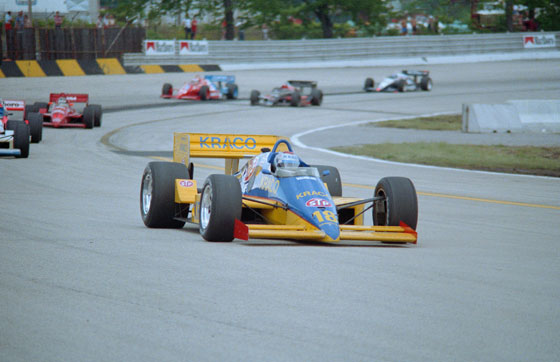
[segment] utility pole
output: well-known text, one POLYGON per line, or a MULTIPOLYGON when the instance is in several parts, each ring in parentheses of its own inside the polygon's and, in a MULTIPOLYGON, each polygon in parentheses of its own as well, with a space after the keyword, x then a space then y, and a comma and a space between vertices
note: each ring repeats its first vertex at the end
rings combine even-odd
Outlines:
POLYGON ((30 20, 32 24, 33 23, 32 10, 32 0, 28 0, 28 14, 29 20, 30 20))

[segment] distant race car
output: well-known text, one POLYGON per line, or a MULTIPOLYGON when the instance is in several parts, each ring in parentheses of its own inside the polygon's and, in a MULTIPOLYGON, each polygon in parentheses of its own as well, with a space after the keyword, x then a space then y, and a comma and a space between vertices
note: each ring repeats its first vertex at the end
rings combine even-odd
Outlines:
POLYGON ((41 102, 35 102, 31 109, 28 118, 38 117, 43 121, 43 126, 59 128, 60 127, 66 127, 85 128, 89 129, 101 126, 102 116, 102 109, 101 105, 93 104, 89 104, 89 98, 88 94, 61 93, 51 93, 49 99, 49 103, 41 102), (80 108, 75 108, 75 104, 80 104, 80 108))
POLYGON ((29 126, 30 138, 31 143, 39 143, 42 139, 43 126, 40 117, 29 116, 30 114, 29 110, 30 106, 25 104, 25 100, 7 100, 7 99, 3 101, 5 111, 4 117, 7 117, 9 123, 15 121, 24 122, 29 126))
POLYGON ((4 106, 4 102, 0 99, 0 156, 14 156, 17 158, 27 158, 29 154, 30 134, 29 127, 25 122, 13 120, 7 120, 10 112, 4 106))
POLYGON ((404 92, 421 90, 426 91, 431 91, 433 85, 432 80, 429 76, 429 71, 407 70, 403 70, 402 72, 393 74, 383 80, 379 84, 375 85, 373 78, 366 78, 364 85, 364 90, 367 92, 382 92, 386 91, 399 92, 404 92))
POLYGON ((250 97, 250 103, 252 106, 260 104, 273 106, 280 104, 288 104, 295 107, 309 105, 320 106, 323 99, 323 92, 317 88, 317 82, 311 81, 303 81, 291 80, 288 81, 280 87, 275 88, 268 94, 262 96, 258 90, 252 90, 250 97))
POLYGON ((205 75, 204 78, 197 76, 189 82, 184 84, 181 88, 174 90, 171 84, 165 83, 162 88, 162 98, 188 99, 193 100, 207 100, 230 99, 237 99, 238 95, 238 87, 235 81, 235 76, 227 75, 205 75))
POLYGON ((198 224, 200 233, 206 241, 231 241, 235 238, 246 240, 254 238, 261 239, 284 239, 336 243, 342 240, 365 241, 377 241, 393 243, 417 243, 416 229, 418 216, 417 195, 412 180, 402 177, 386 177, 379 181, 371 198, 364 199, 342 196, 342 184, 338 170, 331 166, 310 166, 295 154, 291 145, 286 139, 269 135, 208 134, 194 133, 174 133, 174 162, 150 162, 145 169, 142 178, 140 192, 140 212, 145 226, 153 228, 182 228, 187 221, 198 224), (197 189, 197 182, 193 177, 193 165, 190 158, 225 158, 225 174, 212 174, 206 178, 201 189, 197 189), (364 212, 372 209, 372 226, 364 224, 364 212), (250 158, 242 168, 238 169, 240 158, 250 158))

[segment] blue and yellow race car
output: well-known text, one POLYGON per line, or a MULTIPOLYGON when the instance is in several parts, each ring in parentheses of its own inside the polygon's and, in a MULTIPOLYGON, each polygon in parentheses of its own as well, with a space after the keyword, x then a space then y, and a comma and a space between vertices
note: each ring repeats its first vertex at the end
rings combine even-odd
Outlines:
POLYGON ((416 190, 411 180, 403 177, 385 177, 379 181, 371 198, 363 199, 342 196, 342 185, 339 173, 335 167, 311 165, 306 163, 295 154, 289 141, 280 137, 268 135, 240 135, 185 133, 174 133, 174 162, 150 162, 145 169, 142 178, 140 194, 140 208, 143 221, 146 226, 154 228, 182 228, 186 222, 196 223, 203 238, 208 241, 231 241, 236 238, 244 240, 253 239, 282 239, 337 243, 343 240, 364 241, 376 241, 392 243, 417 243, 416 230, 418 211, 416 190), (225 158, 225 174, 213 174, 207 177, 200 190, 193 176, 193 164, 190 159, 197 157, 216 158, 225 158), (367 210, 372 210, 372 225, 364 224, 364 215, 367 210), (239 160, 249 158, 245 165, 239 169, 239 160))

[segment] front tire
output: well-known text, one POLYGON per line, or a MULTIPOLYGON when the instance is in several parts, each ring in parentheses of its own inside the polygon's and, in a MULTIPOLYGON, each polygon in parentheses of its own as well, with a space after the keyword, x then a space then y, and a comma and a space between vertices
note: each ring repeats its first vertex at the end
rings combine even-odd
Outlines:
POLYGON ((227 89, 227 99, 237 99, 238 95, 238 86, 234 83, 229 83, 226 85, 227 89))
POLYGON ((173 91, 172 89, 172 85, 168 83, 165 83, 162 88, 162 96, 171 96, 173 91))
POLYGON ((235 219, 240 220, 242 211, 242 200, 241 187, 237 178, 229 175, 213 174, 206 179, 203 188, 200 203, 199 215, 200 219, 199 228, 200 233, 205 240, 210 241, 222 241, 229 242, 234 239, 234 233, 235 219))
POLYGON ((169 162, 150 162, 145 169, 142 178, 140 193, 140 208, 142 220, 147 227, 154 228, 183 228, 185 221, 175 220, 175 179, 189 179, 188 171, 185 165, 179 163, 169 162))
POLYGON ((312 105, 316 106, 320 106, 322 103, 323 97, 323 93, 321 90, 314 88, 311 93, 311 98, 312 96, 311 103, 312 105))
POLYGON ((38 143, 42 140, 43 124, 43 116, 39 113, 31 112, 33 113, 29 113, 27 120, 28 120, 31 137, 31 142, 34 143, 38 143))
POLYGON ((199 93, 200 99, 204 101, 209 99, 209 87, 207 86, 202 86, 199 91, 199 93))
POLYGON ((401 221, 416 231, 418 215, 418 204, 416 191, 414 185, 410 179, 403 177, 385 177, 380 180, 377 185, 374 192, 374 196, 383 198, 374 202, 373 215, 373 221, 374 225, 391 226, 399 226, 401 221))
POLYGON ((30 133, 28 125, 25 123, 18 120, 14 127, 14 148, 20 149, 21 154, 16 158, 27 158, 29 154, 30 133))
POLYGON ((364 83, 364 90, 366 91, 370 91, 374 86, 374 82, 373 78, 366 78, 365 82, 364 83))
POLYGON ((297 107, 301 105, 301 94, 297 91, 295 91, 291 96, 290 105, 293 107, 297 107))
POLYGON ((432 81, 430 77, 422 77, 420 85, 422 90, 425 91, 431 91, 432 87, 432 81))

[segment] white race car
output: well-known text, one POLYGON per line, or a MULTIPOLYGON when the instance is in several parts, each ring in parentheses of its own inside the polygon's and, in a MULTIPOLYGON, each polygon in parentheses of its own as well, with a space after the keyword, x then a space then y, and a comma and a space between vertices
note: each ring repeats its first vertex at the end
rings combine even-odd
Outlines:
POLYGON ((364 83, 364 90, 367 92, 385 92, 383 91, 401 92, 422 90, 425 91, 431 91, 433 85, 432 80, 429 75, 429 71, 408 70, 404 70, 399 73, 395 73, 384 79, 379 84, 375 85, 373 78, 367 78, 364 83))

